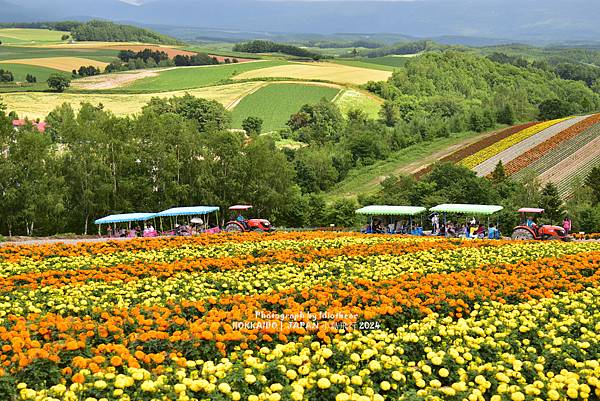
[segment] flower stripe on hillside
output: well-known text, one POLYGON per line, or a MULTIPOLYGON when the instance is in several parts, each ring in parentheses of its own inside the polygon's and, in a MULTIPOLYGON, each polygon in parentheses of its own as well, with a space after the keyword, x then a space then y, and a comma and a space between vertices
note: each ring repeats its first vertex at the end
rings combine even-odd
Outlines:
POLYGON ((562 118, 536 124, 514 134, 474 154, 463 159, 460 164, 471 169, 488 159, 494 156, 516 144, 550 127, 568 119, 569 118, 562 118))
POLYGON ((547 153, 563 142, 572 138, 580 134, 596 124, 600 123, 600 114, 595 114, 556 135, 519 156, 505 165, 505 170, 508 175, 511 175, 527 167, 531 164, 540 159, 547 153))

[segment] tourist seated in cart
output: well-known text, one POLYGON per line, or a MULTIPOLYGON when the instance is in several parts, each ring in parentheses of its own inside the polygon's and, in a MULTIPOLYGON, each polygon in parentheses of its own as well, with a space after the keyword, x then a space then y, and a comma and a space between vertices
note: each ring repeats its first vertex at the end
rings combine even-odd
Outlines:
POLYGON ((395 234, 402 234, 405 232, 404 221, 398 220, 397 220, 395 224, 395 226, 394 230, 395 234))
POLYGON ((145 226, 143 232, 143 237, 155 237, 157 236, 157 232, 156 231, 152 225, 148 225, 150 226, 145 226))
POLYGON ((488 239, 500 239, 500 233, 493 223, 489 225, 488 234, 488 239))
POLYGON ((485 228, 483 224, 479 224, 479 225, 475 233, 476 237, 480 239, 486 238, 485 237, 485 228))
POLYGON ((362 228, 360 232, 370 233, 405 234, 422 235, 422 231, 414 223, 414 216, 420 215, 426 211, 425 207, 415 206, 383 205, 369 205, 354 211, 358 214, 369 216, 371 222, 362 228), (410 223, 405 219, 397 216, 409 216, 410 223))
POLYGON ((464 238, 468 238, 468 232, 467 227, 465 224, 461 224, 458 230, 457 231, 457 236, 460 237, 464 238))

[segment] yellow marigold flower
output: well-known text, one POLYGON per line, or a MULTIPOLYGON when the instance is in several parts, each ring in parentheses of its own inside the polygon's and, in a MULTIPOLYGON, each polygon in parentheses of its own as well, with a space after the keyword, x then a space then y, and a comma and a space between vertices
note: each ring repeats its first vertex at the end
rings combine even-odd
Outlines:
POLYGON ((322 389, 326 389, 330 387, 331 385, 329 379, 325 378, 320 378, 317 382, 317 386, 322 389))
POLYGON ((511 400, 514 401, 523 401, 525 400, 525 396, 522 392, 518 392, 518 391, 511 394, 511 400))

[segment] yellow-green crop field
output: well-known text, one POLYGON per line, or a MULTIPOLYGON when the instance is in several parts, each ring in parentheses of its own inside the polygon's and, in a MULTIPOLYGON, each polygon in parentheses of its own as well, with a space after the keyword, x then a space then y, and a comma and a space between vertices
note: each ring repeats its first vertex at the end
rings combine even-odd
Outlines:
POLYGON ((0 31, 0 40, 5 44, 16 44, 20 45, 29 44, 45 44, 61 42, 61 37, 67 33, 65 32, 42 29, 5 28, 1 28, 0 31))
POLYGON ((104 62, 91 59, 76 57, 46 57, 44 58, 39 58, 4 60, 2 62, 13 64, 19 64, 36 66, 50 68, 63 71, 70 72, 74 69, 76 70, 82 66, 93 66, 103 70, 109 63, 104 62))
POLYGON ((70 103, 76 110, 83 101, 96 105, 103 104, 105 108, 117 115, 126 115, 136 113, 153 97, 164 97, 181 96, 187 93, 199 97, 218 101, 224 105, 229 104, 245 93, 260 85, 260 82, 246 82, 236 84, 216 86, 180 91, 140 94, 133 95, 127 94, 108 94, 96 93, 92 94, 72 93, 24 92, 4 94, 0 96, 9 109, 17 111, 19 116, 31 118, 43 118, 51 111, 64 103, 70 103))
POLYGON ((351 66, 341 64, 318 62, 320 63, 294 63, 245 72, 236 76, 236 79, 278 78, 288 78, 308 80, 323 80, 343 84, 361 85, 371 81, 382 81, 386 80, 391 76, 392 72, 351 66))

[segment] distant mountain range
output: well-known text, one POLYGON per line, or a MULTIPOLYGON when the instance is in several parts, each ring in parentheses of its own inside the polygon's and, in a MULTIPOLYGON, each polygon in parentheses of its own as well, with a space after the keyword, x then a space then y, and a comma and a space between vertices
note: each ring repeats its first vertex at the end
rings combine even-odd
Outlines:
POLYGON ((395 33, 418 37, 444 37, 454 44, 458 38, 472 38, 480 44, 494 44, 485 41, 500 37, 501 42, 512 41, 535 43, 544 43, 570 41, 594 41, 600 39, 600 8, 595 0, 475 0, 347 1, 231 0, 156 0, 148 2, 139 0, 54 0, 0 0, 0 22, 55 20, 74 18, 102 18, 117 21, 133 21, 139 24, 176 27, 202 28, 208 31, 234 32, 267 36, 271 33, 304 33, 327 34, 343 32, 395 33))

